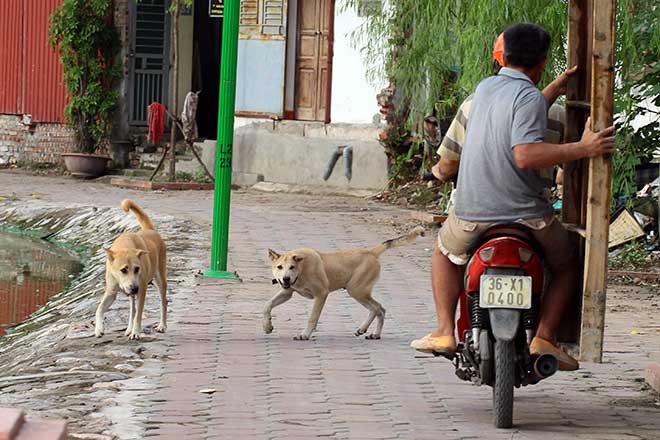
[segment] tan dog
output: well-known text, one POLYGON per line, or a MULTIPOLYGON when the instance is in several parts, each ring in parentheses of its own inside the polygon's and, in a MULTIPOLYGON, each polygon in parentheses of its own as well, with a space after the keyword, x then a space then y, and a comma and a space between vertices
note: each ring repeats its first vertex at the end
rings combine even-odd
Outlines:
POLYGON ((132 211, 136 216, 141 227, 141 231, 134 233, 125 233, 120 235, 106 251, 107 255, 106 268, 106 284, 105 293, 96 311, 96 321, 95 334, 98 338, 104 334, 103 316, 114 301, 119 290, 123 291, 130 299, 130 308, 128 324, 125 334, 131 339, 138 339, 142 329, 142 317, 148 285, 153 279, 160 292, 161 301, 160 322, 155 328, 158 332, 166 332, 167 304, 166 294, 167 288, 166 263, 166 250, 165 243, 156 231, 151 220, 137 204, 130 199, 122 200, 121 207, 125 212, 132 211))
POLYGON ((307 340, 316 328, 320 315, 329 293, 342 288, 346 289, 349 295, 370 311, 369 315, 354 335, 359 336, 366 333, 373 320, 377 318, 377 330, 365 338, 370 339, 380 339, 386 311, 381 304, 372 298, 372 290, 380 274, 379 256, 388 249, 413 242, 425 230, 421 227, 416 227, 405 235, 384 242, 372 248, 364 249, 341 250, 334 252, 322 253, 312 249, 300 249, 281 254, 269 249, 269 256, 272 262, 273 284, 280 283, 281 289, 266 305, 263 312, 263 330, 268 334, 273 331, 271 312, 273 308, 291 299, 293 292, 298 292, 301 296, 314 300, 312 311, 306 329, 294 340, 307 340))

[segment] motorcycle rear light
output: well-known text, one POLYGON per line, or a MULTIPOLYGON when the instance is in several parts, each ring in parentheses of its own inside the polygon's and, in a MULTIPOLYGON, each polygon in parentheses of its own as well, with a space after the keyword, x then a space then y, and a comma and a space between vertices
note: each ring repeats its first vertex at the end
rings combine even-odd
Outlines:
POLYGON ((524 263, 525 263, 529 262, 533 254, 530 250, 526 248, 521 247, 517 249, 519 254, 520 260, 524 263))
POLYGON ((493 255, 494 251, 494 247, 487 247, 485 248, 484 248, 479 251, 479 255, 480 259, 484 262, 489 262, 491 259, 493 255))

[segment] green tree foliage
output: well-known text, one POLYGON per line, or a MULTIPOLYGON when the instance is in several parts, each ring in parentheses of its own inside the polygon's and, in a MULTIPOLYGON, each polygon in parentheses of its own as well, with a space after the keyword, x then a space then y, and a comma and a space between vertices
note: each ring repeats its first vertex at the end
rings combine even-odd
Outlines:
POLYGON ((650 160, 653 154, 660 146, 660 84, 660 3, 640 0, 618 0, 617 23, 617 43, 616 66, 618 75, 615 96, 615 107, 619 115, 617 126, 619 130, 618 139, 618 151, 613 161, 613 194, 626 196, 635 192, 634 167, 639 164, 650 160), (633 120, 637 120, 639 127, 632 127, 633 120))
MULTIPOLYGON (((459 104, 475 87, 479 81, 492 73, 492 46, 497 35, 509 25, 518 22, 535 22, 546 28, 553 38, 547 69, 541 87, 566 68, 567 0, 404 0, 391 1, 369 0, 344 0, 342 8, 358 8, 369 13, 369 17, 352 35, 354 43, 368 66, 368 79, 375 84, 387 79, 406 97, 409 104, 408 128, 417 132, 423 115, 435 108, 439 118, 451 117, 459 104)), ((658 144, 660 132, 657 112, 654 121, 637 131, 631 130, 631 121, 639 114, 653 115, 653 111, 639 105, 646 98, 660 105, 660 65, 656 60, 660 59, 660 4, 643 0, 617 0, 617 53, 616 110, 619 114, 619 151, 614 158, 614 194, 625 194, 634 191, 634 166, 649 155, 658 144)))
POLYGON ((114 113, 117 107, 118 93, 115 88, 116 82, 122 74, 118 58, 120 51, 120 41, 118 33, 111 20, 113 9, 111 0, 64 0, 50 17, 49 42, 57 51, 64 67, 64 81, 69 100, 64 115, 77 132, 80 152, 93 154, 110 132, 114 113))

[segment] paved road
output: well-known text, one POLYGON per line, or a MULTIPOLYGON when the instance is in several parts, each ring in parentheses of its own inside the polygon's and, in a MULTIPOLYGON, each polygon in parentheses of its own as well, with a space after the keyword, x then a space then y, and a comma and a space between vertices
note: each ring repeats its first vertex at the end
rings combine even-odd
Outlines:
MULTIPOLYGON (((284 250, 304 246, 326 249, 370 245, 399 234, 407 214, 397 209, 360 200, 241 192, 233 194, 230 268, 237 270, 243 282, 213 281, 190 277, 172 285, 169 331, 146 349, 160 354, 148 360, 122 386, 115 403, 103 412, 114 420, 113 431, 120 438, 199 439, 405 439, 409 440, 465 438, 562 439, 660 439, 660 406, 640 380, 648 356, 660 353, 656 292, 629 288, 611 288, 607 319, 605 364, 584 364, 578 372, 562 373, 537 386, 517 391, 513 430, 496 430, 491 427, 491 391, 457 380, 449 362, 418 354, 408 347, 409 341, 430 330, 433 320, 429 273, 432 234, 409 247, 392 250, 382 256, 382 274, 374 295, 388 309, 382 340, 370 341, 352 335, 368 312, 342 292, 334 292, 326 304, 317 332, 309 342, 291 340, 305 324, 311 302, 299 296, 274 310, 274 333, 265 336, 261 328, 261 308, 276 289, 271 285, 266 249, 284 250), (199 389, 217 389, 214 394, 201 394, 199 389), (633 328, 642 334, 629 335, 633 328)), ((178 267, 201 266, 208 252, 211 193, 173 193, 151 194, 124 191, 95 183, 75 184, 66 179, 49 180, 0 174, 0 187, 23 198, 38 192, 42 201, 63 204, 69 201, 115 206, 126 194, 141 202, 150 212, 175 215, 198 232, 188 237, 177 237, 179 251, 169 261, 178 267)), ((150 310, 157 311, 155 299, 150 310)))

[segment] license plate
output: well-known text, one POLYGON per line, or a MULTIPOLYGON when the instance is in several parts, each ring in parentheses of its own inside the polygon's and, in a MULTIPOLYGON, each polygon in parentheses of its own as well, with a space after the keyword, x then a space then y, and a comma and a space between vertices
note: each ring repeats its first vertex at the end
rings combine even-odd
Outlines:
POLYGON ((532 289, 532 278, 528 276, 500 275, 482 275, 480 279, 480 307, 485 308, 500 308, 527 309, 531 309, 532 289))

